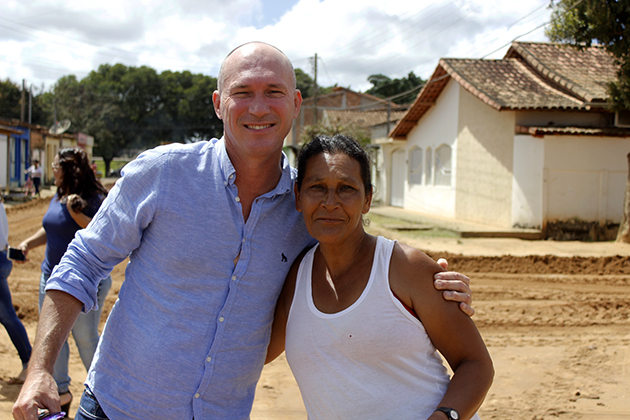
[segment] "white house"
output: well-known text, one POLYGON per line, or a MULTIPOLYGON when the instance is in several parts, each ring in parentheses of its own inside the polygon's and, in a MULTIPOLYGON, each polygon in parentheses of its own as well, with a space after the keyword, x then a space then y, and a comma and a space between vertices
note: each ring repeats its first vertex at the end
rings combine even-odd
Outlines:
POLYGON ((602 228, 619 223, 622 217, 624 192, 628 171, 626 155, 630 152, 630 124, 628 112, 614 113, 606 102, 606 85, 615 78, 617 69, 610 55, 598 46, 580 51, 556 44, 515 42, 502 60, 441 59, 435 71, 409 110, 392 131, 389 138, 381 142, 385 175, 376 187, 382 189, 385 203, 433 215, 503 227, 545 228, 550 224, 570 221, 595 222, 602 228))

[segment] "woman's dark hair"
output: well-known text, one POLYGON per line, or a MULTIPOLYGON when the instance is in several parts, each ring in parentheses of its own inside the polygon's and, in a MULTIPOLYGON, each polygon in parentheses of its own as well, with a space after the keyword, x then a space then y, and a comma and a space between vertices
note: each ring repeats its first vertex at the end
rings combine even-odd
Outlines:
POLYGON ((65 148, 58 152, 59 163, 62 173, 60 183, 57 189, 57 195, 60 200, 72 194, 78 194, 83 200, 100 195, 107 196, 107 190, 96 178, 94 172, 90 166, 90 162, 85 151, 79 148, 65 148))
POLYGON ((356 160, 360 166, 361 177, 363 182, 366 195, 372 191, 370 164, 370 159, 368 154, 357 141, 350 137, 338 134, 331 137, 322 134, 314 137, 312 141, 303 145, 298 155, 297 170, 298 168, 297 184, 298 190, 300 189, 304 178, 308 161, 313 157, 322 153, 327 153, 331 154, 342 153, 356 160))

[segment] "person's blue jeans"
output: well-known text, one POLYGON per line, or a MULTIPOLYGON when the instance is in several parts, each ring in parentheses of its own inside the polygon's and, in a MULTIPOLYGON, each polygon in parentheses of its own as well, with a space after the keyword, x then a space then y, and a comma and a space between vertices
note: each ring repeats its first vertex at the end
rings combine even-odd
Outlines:
POLYGON ((32 349, 24 326, 16 314, 13 304, 7 279, 12 269, 12 262, 7 259, 7 251, 0 251, 0 322, 5 328, 20 357, 23 367, 25 368, 30 358, 32 349))
MULTIPOLYGON (((97 296, 98 304, 98 310, 86 313, 80 313, 75 324, 72 329, 72 334, 76 343, 79 353, 86 370, 89 370, 94 355, 98 344, 99 336, 98 329, 103 306, 106 297, 111 287, 112 282, 111 275, 99 282, 99 288, 97 296)), ((58 392, 61 394, 68 392, 71 378, 68 374, 69 354, 69 347, 67 339, 61 350, 54 367, 53 376, 58 386, 58 392)), ((45 295, 45 286, 49 276, 43 272, 40 279, 39 302, 40 311, 42 306, 45 295)))
POLYGON ((108 420, 108 418, 103 411, 99 403, 96 398, 88 387, 86 387, 81 397, 79 407, 75 416, 73 420, 108 420))
POLYGON ((40 188, 41 178, 39 177, 33 177, 32 179, 35 190, 35 194, 39 195, 40 193, 40 188))

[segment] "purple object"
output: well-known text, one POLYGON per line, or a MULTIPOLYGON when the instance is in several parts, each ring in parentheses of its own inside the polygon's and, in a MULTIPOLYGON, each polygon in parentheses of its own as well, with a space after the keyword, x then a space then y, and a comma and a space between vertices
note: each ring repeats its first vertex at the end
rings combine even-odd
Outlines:
POLYGON ((38 420, 57 420, 62 419, 65 417, 66 413, 64 412, 50 413, 46 411, 38 415, 38 420))

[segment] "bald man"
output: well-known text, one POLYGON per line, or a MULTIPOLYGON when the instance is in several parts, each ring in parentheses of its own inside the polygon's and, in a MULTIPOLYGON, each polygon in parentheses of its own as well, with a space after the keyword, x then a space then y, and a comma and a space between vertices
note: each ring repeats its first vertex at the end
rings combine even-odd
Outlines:
MULTIPOLYGON (((34 349, 26 381, 12 412, 16 420, 36 420, 38 407, 54 412, 60 409, 56 385, 51 375, 55 359, 79 312, 96 309, 98 280, 107 276, 114 266, 130 256, 123 285, 107 322, 88 375, 76 419, 198 419, 249 419, 256 385, 264 363, 276 301, 293 259, 306 247, 314 244, 295 208, 293 189, 295 174, 281 148, 300 107, 303 98, 295 83, 295 74, 289 59, 275 47, 262 43, 248 43, 232 51, 222 64, 213 101, 216 113, 224 122, 223 138, 186 145, 176 144, 149 150, 128 165, 88 228, 79 232, 48 281, 34 349)), ((455 294, 454 300, 469 302, 469 289, 465 282, 455 277, 451 288, 465 293, 455 294)))

